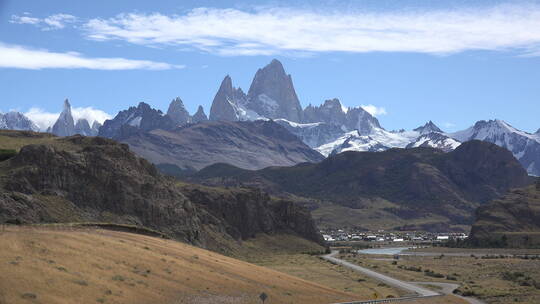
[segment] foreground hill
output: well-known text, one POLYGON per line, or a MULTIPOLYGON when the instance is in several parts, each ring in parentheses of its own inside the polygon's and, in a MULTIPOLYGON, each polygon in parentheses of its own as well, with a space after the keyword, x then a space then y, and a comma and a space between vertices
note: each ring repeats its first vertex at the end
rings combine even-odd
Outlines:
POLYGON ((513 247, 540 247, 540 180, 535 184, 526 188, 513 190, 503 197, 478 208, 476 215, 476 221, 472 227, 470 239, 471 245, 478 246, 513 247))
POLYGON ((243 170, 222 164, 211 166, 202 170, 192 179, 209 184, 235 186, 241 185, 259 187, 274 194, 286 196, 291 194, 309 199, 314 215, 322 225, 348 225, 372 229, 407 228, 417 228, 437 230, 447 229, 452 225, 471 225, 475 208, 481 204, 504 194, 508 189, 526 185, 529 181, 527 173, 509 151, 487 142, 472 141, 463 144, 454 151, 447 153, 431 148, 393 149, 383 152, 346 152, 332 156, 317 164, 301 164, 291 167, 276 167, 255 171, 243 170))
POLYGON ((127 146, 105 138, 76 136, 59 138, 51 135, 29 132, 1 131, 0 136, 0 149, 21 149, 11 158, 0 162, 0 222, 38 223, 65 222, 101 222, 127 224, 147 227, 166 233, 176 239, 223 252, 233 252, 241 241, 260 233, 284 233, 298 235, 312 241, 322 244, 322 238, 316 228, 307 209, 298 206, 289 200, 275 199, 257 190, 243 189, 220 189, 180 184, 175 179, 163 177, 154 166, 147 161, 134 155, 127 146))
POLYGON ((259 303, 259 294, 263 292, 268 295, 267 303, 330 303, 354 300, 354 295, 339 291, 266 268, 258 266, 175 241, 129 233, 94 229, 68 229, 62 226, 46 228, 9 227, 0 233, 0 242, 2 246, 0 253, 0 303, 190 303, 259 303))

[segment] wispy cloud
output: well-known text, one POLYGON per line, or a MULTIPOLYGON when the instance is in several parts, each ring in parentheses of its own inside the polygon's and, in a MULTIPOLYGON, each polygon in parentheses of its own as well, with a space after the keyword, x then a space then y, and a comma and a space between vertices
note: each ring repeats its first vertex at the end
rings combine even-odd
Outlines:
MULTIPOLYGON (((57 113, 49 112, 37 107, 33 107, 28 111, 24 114, 38 126, 40 130, 45 131, 55 123, 61 113, 57 113)), ((95 120, 96 122, 102 123, 106 120, 111 118, 112 116, 105 112, 101 110, 95 109, 91 107, 73 107, 72 110, 72 114, 74 118, 75 122, 79 119, 83 118, 87 120, 91 126, 95 120)))
POLYGON ((72 15, 66 14, 56 14, 49 16, 45 18, 41 18, 31 17, 29 13, 26 13, 21 16, 17 15, 12 15, 9 22, 17 24, 28 24, 37 26, 43 30, 47 30, 62 29, 68 24, 76 22, 78 18, 72 15))
POLYGON ((533 4, 507 4, 485 8, 464 8, 449 10, 399 11, 372 12, 366 11, 315 11, 281 8, 248 10, 205 8, 198 8, 181 15, 147 14, 134 13, 122 14, 106 19, 94 18, 84 23, 83 27, 86 37, 95 40, 120 40, 139 45, 187 47, 221 55, 270 55, 278 53, 357 52, 414 52, 434 54, 447 54, 472 50, 515 50, 532 55, 540 52, 540 6, 533 4))
POLYGON ((377 116, 386 115, 387 113, 386 109, 383 107, 378 107, 374 105, 370 104, 368 105, 361 105, 362 108, 373 116, 377 116))
POLYGON ((38 69, 56 68, 59 69, 84 69, 107 70, 132 70, 136 69, 155 70, 173 69, 184 68, 184 65, 174 65, 166 63, 144 60, 135 60, 123 58, 97 58, 87 57, 75 52, 66 52, 64 53, 52 52, 42 49, 33 49, 17 45, 9 45, 0 43, 0 68, 38 69))

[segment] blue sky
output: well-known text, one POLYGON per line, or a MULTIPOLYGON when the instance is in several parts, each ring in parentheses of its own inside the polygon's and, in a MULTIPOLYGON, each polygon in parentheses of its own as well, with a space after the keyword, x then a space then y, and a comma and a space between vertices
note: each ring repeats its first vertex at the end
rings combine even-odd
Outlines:
POLYGON ((68 97, 80 116, 102 120, 105 116, 101 111, 114 115, 119 111, 143 101, 165 111, 172 98, 180 96, 191 113, 201 104, 207 111, 224 75, 230 74, 235 85, 247 91, 255 71, 277 57, 292 76, 302 106, 322 103, 325 99, 337 97, 347 106, 373 105, 383 126, 388 129, 411 129, 431 119, 447 131, 456 131, 468 127, 478 120, 496 118, 505 120, 519 129, 532 132, 540 128, 540 3, 531 1, 362 1, 114 1, 50 1, 0 0, 0 110, 30 111, 44 123, 60 111, 64 99, 68 97))

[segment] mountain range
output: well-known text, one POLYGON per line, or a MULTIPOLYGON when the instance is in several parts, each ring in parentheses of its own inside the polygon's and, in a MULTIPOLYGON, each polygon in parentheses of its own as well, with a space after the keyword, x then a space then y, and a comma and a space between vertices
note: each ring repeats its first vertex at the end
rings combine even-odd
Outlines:
MULTIPOLYGON (((533 134, 521 131, 500 120, 479 121, 473 126, 460 132, 446 133, 431 121, 413 130, 388 131, 379 123, 378 119, 361 107, 346 107, 337 98, 326 100, 320 106, 309 105, 303 109, 296 93, 291 75, 287 74, 282 64, 274 59, 266 66, 258 70, 255 74, 247 94, 240 88, 234 87, 232 78, 227 75, 223 80, 213 100, 208 117, 200 105, 196 113, 190 115, 180 98, 173 99, 166 113, 153 109, 146 104, 120 111, 114 119, 106 121, 101 129, 97 121, 91 126, 84 118, 74 123, 69 103, 65 101, 63 110, 50 132, 60 136, 79 134, 93 136, 97 135, 112 138, 125 138, 141 131, 148 132, 159 129, 169 131, 189 124, 204 123, 208 122, 272 120, 299 138, 309 147, 326 156, 348 151, 367 151, 378 152, 393 148, 433 147, 446 152, 452 151, 463 142, 476 139, 491 142, 510 150, 531 175, 540 175, 540 130, 533 134)), ((38 128, 20 113, 8 126, 6 117, 9 113, 0 117, 0 128, 35 130, 38 128)), ((193 165, 186 163, 179 167, 187 167, 193 165)), ((283 163, 277 162, 270 165, 286 165, 283 163)))
POLYGON ((446 153, 434 148, 422 147, 407 149, 391 149, 381 152, 361 152, 349 151, 333 155, 318 163, 305 163, 290 167, 271 167, 255 171, 240 169, 227 164, 217 164, 205 168, 187 179, 193 182, 216 186, 245 187, 256 187, 277 196, 298 198, 311 209, 315 218, 320 226, 340 227, 349 226, 372 230, 384 229, 431 230, 437 231, 458 230, 472 224, 475 208, 506 193, 508 189, 528 185, 530 180, 526 172, 509 151, 491 143, 474 140, 462 144, 453 151, 446 153))

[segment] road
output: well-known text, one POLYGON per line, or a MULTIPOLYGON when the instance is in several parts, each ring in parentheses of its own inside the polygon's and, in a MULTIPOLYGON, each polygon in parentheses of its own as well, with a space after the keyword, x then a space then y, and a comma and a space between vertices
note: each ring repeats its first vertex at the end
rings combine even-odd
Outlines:
POLYGON ((336 258, 335 256, 339 251, 332 251, 332 253, 323 256, 324 259, 337 264, 341 265, 359 272, 378 280, 383 282, 388 285, 408 291, 412 293, 418 294, 422 296, 429 296, 440 295, 437 292, 396 279, 379 273, 371 270, 343 260, 336 258))
MULTIPOLYGON (((423 297, 434 296, 444 294, 453 294, 453 290, 460 286, 457 284, 437 282, 416 282, 414 283, 402 281, 377 272, 340 259, 335 257, 339 252, 337 251, 333 251, 329 254, 322 256, 324 259, 336 264, 338 264, 359 272, 394 287, 409 291, 409 292, 417 294, 423 297), (423 287, 420 285, 432 285, 441 287, 440 293, 423 287)), ((455 295, 467 301, 472 304, 486 304, 483 302, 474 298, 455 295)))

